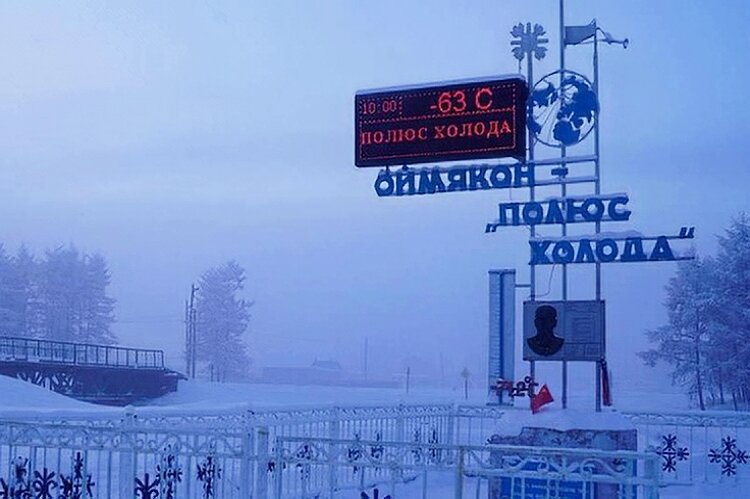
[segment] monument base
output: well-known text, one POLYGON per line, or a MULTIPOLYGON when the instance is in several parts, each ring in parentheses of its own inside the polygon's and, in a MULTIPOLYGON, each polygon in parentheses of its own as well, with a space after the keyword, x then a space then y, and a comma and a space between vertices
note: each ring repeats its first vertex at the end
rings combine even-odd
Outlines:
MULTIPOLYGON (((487 440, 492 444, 537 447, 576 449, 591 449, 611 451, 620 450, 637 451, 637 430, 626 420, 615 413, 576 413, 572 411, 548 411, 542 415, 531 416, 527 413, 512 414, 516 411, 508 411, 506 421, 520 426, 520 431, 512 424, 500 429, 487 440)), ((504 478, 489 479, 488 499, 532 499, 553 497, 562 499, 587 498, 607 499, 620 497, 618 485, 580 481, 552 480, 540 478, 504 478)), ((507 457, 507 452, 491 452, 490 462, 499 468, 507 457)), ((533 471, 547 465, 531 460, 520 467, 526 471, 533 471)), ((595 473, 597 466, 609 466, 609 463, 597 464, 593 461, 589 465, 595 473)), ((634 476, 637 470, 632 470, 634 476)), ((618 465, 613 461, 612 466, 618 465)))

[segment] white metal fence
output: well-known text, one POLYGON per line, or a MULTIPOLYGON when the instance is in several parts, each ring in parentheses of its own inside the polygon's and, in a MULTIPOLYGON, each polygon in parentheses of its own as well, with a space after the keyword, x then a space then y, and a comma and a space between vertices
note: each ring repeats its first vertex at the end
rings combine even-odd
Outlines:
POLYGON ((377 488, 392 497, 435 498, 489 497, 493 498, 560 497, 562 492, 577 493, 586 498, 603 497, 615 498, 658 497, 659 477, 656 469, 657 459, 655 455, 624 451, 609 452, 586 449, 565 449, 496 445, 448 445, 374 441, 360 441, 295 437, 278 437, 274 461, 282 464, 273 475, 273 497, 316 498, 354 498, 377 488))
POLYGON ((663 475, 663 481, 668 484, 691 483, 718 483, 750 481, 750 414, 714 411, 700 412, 648 413, 623 413, 638 429, 639 449, 655 453, 660 456, 660 468, 663 475))
POLYGON ((119 416, 54 418, 42 415, 0 421, 0 498, 50 499, 71 498, 237 498, 274 499, 316 497, 373 499, 377 487, 381 499, 390 494, 392 498, 491 497, 490 491, 501 491, 513 499, 547 489, 553 498, 556 488, 577 491, 585 497, 635 497, 657 497, 659 484, 736 481, 750 475, 746 450, 750 444, 750 415, 692 413, 670 414, 625 413, 640 431, 638 452, 487 445, 487 441, 515 411, 483 406, 456 406, 446 404, 310 408, 289 410, 230 410, 185 414, 172 410, 142 409, 119 416))

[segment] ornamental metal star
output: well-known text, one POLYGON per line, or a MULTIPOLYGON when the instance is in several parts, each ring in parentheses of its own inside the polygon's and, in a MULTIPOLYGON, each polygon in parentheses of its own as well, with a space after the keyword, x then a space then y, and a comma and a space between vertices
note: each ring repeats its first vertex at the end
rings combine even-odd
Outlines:
POLYGON ((679 461, 684 461, 688 459, 689 455, 687 447, 677 447, 677 436, 670 434, 662 436, 663 442, 663 446, 656 451, 664 460, 662 466, 662 470, 668 472, 675 472, 677 463, 679 461))
POLYGON ((722 474, 728 476, 736 475, 737 469, 737 463, 742 464, 747 464, 748 457, 746 451, 739 450, 736 445, 736 440, 728 436, 722 439, 722 449, 711 449, 709 453, 710 463, 721 463, 722 470, 722 474))
MULTIPOLYGON (((365 492, 361 492, 360 497, 360 499, 380 499, 379 496, 379 489, 375 488, 373 491, 373 493, 372 497, 365 492)), ((382 498, 383 499, 391 499, 391 495, 389 494, 382 498)))
POLYGON ((548 48, 541 46, 549 42, 549 38, 542 38, 546 33, 545 29, 539 24, 534 24, 533 29, 531 23, 526 23, 525 30, 523 22, 518 24, 511 29, 511 35, 518 40, 511 40, 511 46, 513 46, 512 52, 514 56, 518 61, 522 61, 527 54, 529 55, 533 54, 536 59, 540 60, 544 58, 548 48))

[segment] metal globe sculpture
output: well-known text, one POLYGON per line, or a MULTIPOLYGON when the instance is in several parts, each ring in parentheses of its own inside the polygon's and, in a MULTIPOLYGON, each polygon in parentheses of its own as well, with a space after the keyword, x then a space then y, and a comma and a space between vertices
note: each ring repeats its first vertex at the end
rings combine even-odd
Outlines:
POLYGON ((581 74, 567 70, 559 70, 545 76, 536 83, 530 93, 528 103, 528 127, 537 141, 551 147, 568 147, 583 141, 594 128, 599 111, 599 103, 590 81, 581 74))

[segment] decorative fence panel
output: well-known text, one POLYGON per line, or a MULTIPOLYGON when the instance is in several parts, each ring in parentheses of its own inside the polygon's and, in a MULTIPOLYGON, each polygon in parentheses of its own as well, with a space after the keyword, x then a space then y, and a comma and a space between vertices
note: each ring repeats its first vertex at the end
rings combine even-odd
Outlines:
POLYGON ((656 453, 660 458, 660 468, 664 476, 664 483, 716 483, 750 481, 750 414, 721 412, 706 412, 660 413, 624 413, 639 430, 639 449, 656 453))
POLYGON ((146 432, 133 427, 108 428, 69 424, 5 423, 0 425, 0 472, 0 497, 19 499, 115 498, 164 499, 189 498, 232 498, 243 499, 251 497, 250 472, 252 457, 248 436, 241 434, 211 434, 183 429, 171 431, 146 432))
POLYGON ((272 499, 347 498, 378 496, 384 499, 388 497, 428 498, 509 497, 562 497, 561 491, 579 491, 582 497, 635 498, 657 498, 659 494, 658 458, 653 454, 619 451, 608 452, 585 449, 558 449, 495 445, 473 446, 445 445, 419 445, 414 443, 353 440, 289 438, 279 437, 277 441, 275 459, 281 466, 275 474, 272 499))
POLYGON ((33 413, 13 420, 0 420, 0 498, 85 498, 134 497, 138 499, 189 498, 281 498, 311 496, 353 498, 352 491, 372 497, 376 487, 381 499, 395 490, 408 490, 408 497, 457 497, 458 492, 486 497, 492 487, 506 487, 509 494, 520 494, 546 480, 567 483, 588 473, 590 483, 616 483, 619 498, 635 492, 652 494, 651 486, 657 478, 662 485, 741 482, 750 477, 747 450, 750 446, 750 415, 731 413, 624 413, 639 430, 639 453, 598 456, 598 451, 587 449, 548 449, 532 463, 533 448, 512 447, 519 457, 514 461, 502 457, 502 446, 487 445, 487 440, 513 418, 514 409, 480 406, 454 406, 446 404, 252 411, 246 409, 180 414, 171 409, 143 408, 106 417, 66 414, 67 420, 33 413), (576 471, 576 460, 585 454, 593 459, 610 459, 621 464, 607 468, 601 464, 576 471))

